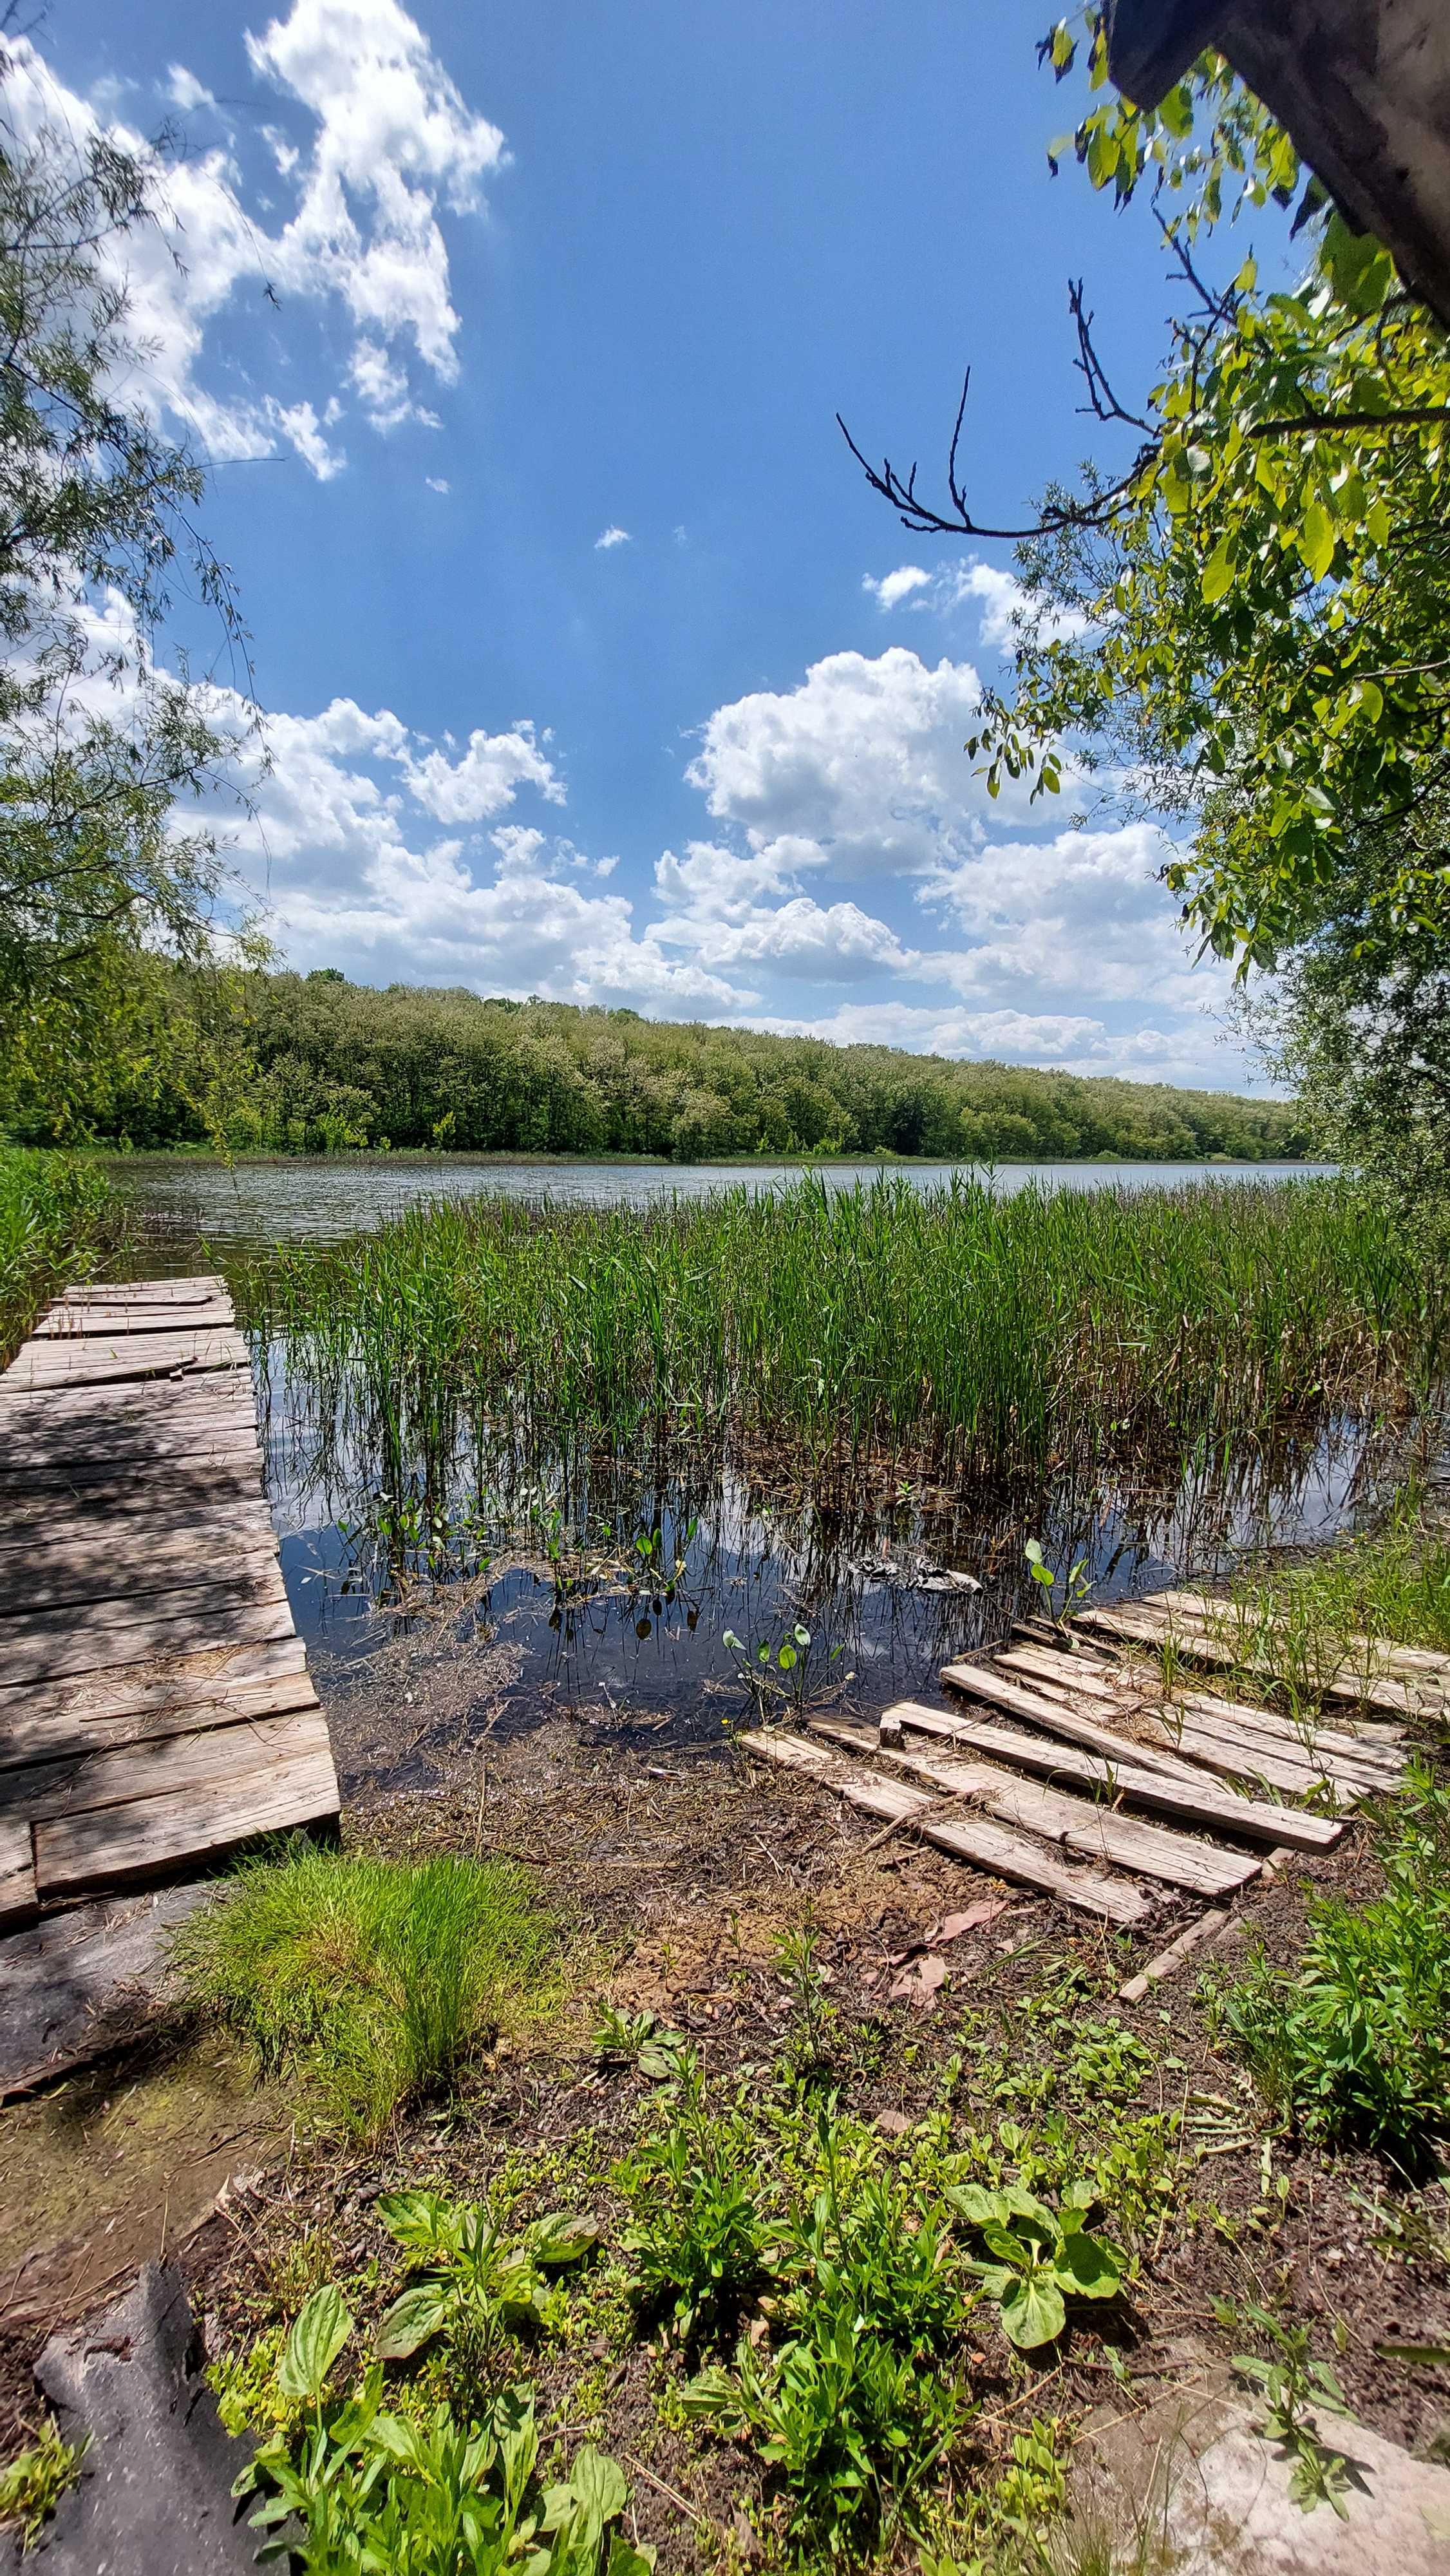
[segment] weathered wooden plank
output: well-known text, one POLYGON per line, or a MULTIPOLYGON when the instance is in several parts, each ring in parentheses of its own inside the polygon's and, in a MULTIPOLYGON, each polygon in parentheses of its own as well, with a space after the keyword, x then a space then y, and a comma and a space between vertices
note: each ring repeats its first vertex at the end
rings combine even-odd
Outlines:
POLYGON ((58 1423, 93 1420, 116 1430, 128 1423, 226 1417, 238 1412, 254 1421, 254 1391, 250 1370, 234 1366, 180 1377, 126 1379, 73 1388, 55 1387, 39 1390, 0 1388, 0 1428, 8 1442, 42 1434, 58 1423))
MULTIPOLYGON (((169 1739, 319 1707, 317 1692, 305 1671, 204 1697, 197 1689, 185 1697, 139 1709, 130 1715, 106 1718, 80 1713, 68 1721, 57 1718, 26 1723, 8 1736, 0 1763, 0 1811, 7 1805, 8 1783, 35 1770, 49 1770, 94 1754, 144 1746, 148 1749, 169 1739)), ((146 1770, 138 1767, 135 1778, 144 1785, 146 1770)))
POLYGON ((106 1282, 84 1282, 74 1284, 62 1292, 60 1303, 83 1302, 99 1293, 131 1305, 170 1300, 184 1300, 203 1294, 227 1293, 225 1280, 218 1274, 195 1274, 168 1278, 118 1283, 106 1282))
POLYGON ((26 1822, 0 1822, 0 1921, 8 1929, 36 1912, 38 1902, 31 1828, 26 1822))
POLYGON ((26 1343, 7 1374, 14 1388, 22 1392, 43 1388, 63 1389, 81 1385, 245 1366, 248 1356, 245 1343, 234 1329, 99 1337, 72 1342, 26 1343))
MULTIPOLYGON (((1345 1753, 1332 1749, 1326 1731, 1298 1731, 1277 1714, 1183 1690, 1165 1693, 1153 1674, 1143 1675, 1144 1687, 1135 1689, 1133 1668, 1123 1666, 1116 1693, 1094 1678, 1085 1685, 1105 1720, 1116 1710, 1120 1722, 1131 1714, 1152 1732, 1151 1740, 1231 1776, 1260 1781, 1297 1795, 1326 1783, 1355 1797, 1371 1787, 1395 1785, 1401 1767, 1394 1757, 1378 1750, 1366 1751, 1347 1738, 1345 1753)), ((995 1667, 1032 1672, 1038 1689, 1070 1700, 1085 1687, 1081 1675, 1061 1669, 1070 1660, 1023 1648, 998 1655, 995 1667)))
POLYGON ((904 1783, 856 1769, 800 1737, 761 1731, 740 1738, 741 1748, 753 1758, 773 1762, 812 1777, 857 1808, 894 1822, 909 1821, 935 1846, 1009 1882, 1027 1885, 1109 1920, 1131 1925, 1149 1912, 1148 1901, 1130 1880, 1059 1862, 1043 1846, 1022 1833, 983 1818, 943 1816, 937 1801, 904 1783))
POLYGON ((112 1665, 61 1681, 0 1691, 0 1766, 164 1733, 210 1722, 209 1711, 235 1709, 239 1715, 265 1715, 314 1700, 302 1641, 290 1631, 269 1641, 243 1642, 175 1657, 158 1670, 112 1665), (294 1691, 310 1695, 300 1700, 287 1695, 294 1691))
POLYGON ((83 1304, 78 1302, 52 1309, 37 1323, 31 1338, 41 1342, 63 1341, 67 1343, 101 1333, 111 1336, 173 1330, 183 1323, 190 1329, 233 1326, 235 1319, 230 1299, 225 1296, 191 1302, 150 1303, 132 1307, 99 1301, 83 1304))
POLYGON ((20 1581, 12 1580, 6 1560, 0 1556, 0 1657, 13 1634, 33 1616, 62 1608, 88 1617, 121 1609, 143 1616, 157 1596, 224 1589, 229 1597, 245 1590, 247 1596, 278 1564, 277 1540, 269 1528, 250 1537, 242 1531, 169 1550, 86 1551, 80 1564, 48 1574, 36 1569, 20 1581))
POLYGON ((1142 1972, 1127 1981, 1119 1990, 1119 1999, 1128 2002, 1140 2001, 1153 1985, 1174 1974, 1194 1950, 1213 1938, 1228 1925, 1231 1916, 1224 1910, 1209 1910, 1177 1937, 1172 1944, 1152 1960, 1142 1972))
MULTIPOLYGON (((41 1614, 59 1623, 53 1632, 14 1648, 5 1637, 5 1677, 11 1685, 62 1679, 70 1675, 278 1638, 292 1633, 291 1613, 279 1578, 274 1596, 258 1602, 259 1586, 249 1587, 232 1600, 220 1589, 209 1598, 204 1594, 186 1595, 198 1606, 172 1614, 148 1616, 127 1627, 93 1631, 64 1613, 41 1614)), ((153 1596, 151 1605, 169 1596, 153 1596)))
MULTIPOLYGON (((148 1596, 100 1600, 89 1606, 84 1625, 99 1638, 113 1637, 136 1625, 148 1626, 159 1620, 202 1615, 203 1607, 196 1598, 197 1586, 178 1583, 148 1596)), ((17 1610, 0 1624, 0 1639, 7 1655, 33 1643, 41 1647, 76 1630, 74 1611, 68 1606, 56 1609, 17 1610)), ((255 1568, 213 1576, 210 1591, 218 1604, 285 1602, 285 1586, 271 1553, 255 1568)))
POLYGON ((1032 1643, 1002 1648, 992 1657, 995 1668, 1048 1687, 1119 1705, 1133 1694, 1120 1666, 1103 1666, 1081 1657, 1032 1643))
POLYGON ((1191 1782, 1202 1779, 1202 1773, 1190 1762, 1116 1732, 1045 1694, 1032 1692, 995 1674, 991 1669, 955 1661, 942 1667, 940 1677, 946 1685, 1001 1708, 1065 1739, 1112 1758, 1120 1757, 1169 1777, 1191 1782))
POLYGON ((877 1759, 917 1781, 978 1803, 999 1821, 1019 1827, 1073 1853, 1202 1894, 1226 1894, 1258 1876, 1261 1862, 1251 1855, 1225 1852, 1188 1836, 1123 1815, 1037 1781, 1026 1780, 993 1764, 880 1747, 872 1730, 827 1718, 811 1721, 811 1733, 854 1754, 877 1759))
MULTIPOLYGON (((1241 1627, 1251 1638, 1273 1633, 1272 1621, 1266 1622, 1222 1597, 1172 1589, 1139 1597, 1139 1606, 1164 1607, 1170 1614, 1181 1613, 1232 1638, 1241 1627)), ((1400 1644, 1391 1640, 1373 1640, 1364 1634, 1352 1633, 1345 1640, 1347 1651, 1359 1668, 1412 1678, 1421 1673, 1434 1674, 1450 1682, 1450 1655, 1442 1650, 1400 1644)))
POLYGON ((1180 1709, 1215 1722, 1227 1739, 1245 1745, 1255 1741, 1308 1770, 1306 1786, 1327 1772, 1366 1787, 1375 1780, 1392 1787, 1403 1771, 1403 1759, 1388 1748, 1367 1745, 1340 1730, 1315 1724, 1299 1728, 1281 1713, 1178 1688, 1167 1693, 1154 1669, 1125 1662, 1109 1675, 1083 1670, 1081 1659, 1045 1648, 1021 1647, 1004 1650, 993 1658, 996 1668, 1031 1676, 1039 1687, 1109 1703, 1161 1714, 1171 1742, 1180 1709))
POLYGON ((322 1747, 285 1760, 268 1762, 200 1788, 136 1799, 128 1804, 41 1823, 34 1830, 37 1894, 43 1904, 86 1889, 161 1875, 182 1863, 210 1859, 262 1835, 305 1825, 325 1825, 335 1818, 339 1803, 331 1753, 322 1747))
MULTIPOLYGON (((1105 1633, 1138 1644, 1157 1645, 1171 1638, 1188 1659, 1225 1669, 1238 1668, 1275 1678, 1272 1659, 1237 1653, 1200 1630, 1170 1623, 1169 1614, 1144 1610, 1141 1605, 1119 1605, 1111 1610, 1082 1610, 1075 1616, 1105 1633)), ((1349 1704, 1380 1708, 1395 1714, 1441 1714, 1450 1703, 1438 1677, 1428 1672, 1413 1680, 1388 1676, 1363 1678, 1344 1671, 1320 1686, 1321 1696, 1349 1704)))
POLYGON ((89 1528, 123 1529, 151 1521, 161 1530, 231 1506, 246 1512, 263 1509, 258 1472, 244 1464, 235 1469, 225 1459, 191 1474, 168 1463, 163 1479, 158 1461, 131 1474, 87 1474, 42 1488, 26 1486, 6 1487, 0 1478, 0 1550, 35 1542, 50 1528, 79 1535, 89 1528))
POLYGON ((0 1587, 21 1579, 29 1569, 68 1572, 100 1557, 128 1565, 162 1555, 172 1560, 208 1545, 224 1547, 229 1540, 263 1541, 275 1534, 270 1509, 255 1487, 250 1493, 228 1492, 222 1499, 207 1497, 177 1506, 153 1496, 129 1511, 114 1509, 86 1514, 62 1513, 52 1504, 26 1522, 0 1513, 0 1587))
POLYGON ((1073 1780, 1184 1820, 1270 1844, 1285 1843, 1307 1850, 1331 1849, 1342 1837, 1344 1825, 1332 1819, 1239 1796, 1205 1774, 1196 1785, 1083 1751, 1074 1744, 1029 1737, 965 1714, 951 1713, 904 1701, 885 1713, 899 1719, 904 1727, 950 1743, 964 1745, 1045 1777, 1073 1780))
POLYGON ((61 1762, 48 1762, 0 1771, 0 1851, 5 1831, 21 1822, 36 1823, 162 1795, 204 1788, 264 1765, 330 1749, 327 1721, 317 1708, 197 1728, 149 1743, 143 1762, 131 1746, 95 1751, 61 1762))
MULTIPOLYGON (((124 1461, 131 1489, 145 1479, 157 1491, 174 1491, 180 1479, 190 1483, 213 1474, 219 1479, 244 1475, 254 1491, 265 1459, 254 1439, 199 1435, 194 1443, 184 1437, 161 1443, 124 1461)), ((110 1447, 102 1443, 94 1451, 71 1458, 54 1458, 48 1465, 10 1468, 0 1454, 0 1501, 9 1504, 19 1497, 94 1495, 115 1481, 120 1460, 110 1447)))

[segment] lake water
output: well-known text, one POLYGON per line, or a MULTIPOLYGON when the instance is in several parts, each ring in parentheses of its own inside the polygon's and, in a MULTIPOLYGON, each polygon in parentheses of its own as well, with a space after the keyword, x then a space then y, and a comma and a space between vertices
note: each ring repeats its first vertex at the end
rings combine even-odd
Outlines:
MULTIPOLYGON (((727 1188, 780 1189, 803 1176, 801 1164, 701 1165, 480 1160, 460 1156, 304 1158, 241 1162, 232 1167, 203 1158, 135 1155, 111 1159, 109 1174, 147 1222, 155 1267, 186 1269, 204 1243, 220 1254, 254 1252, 275 1243, 336 1241, 427 1200, 497 1194, 530 1200, 640 1204, 676 1196, 696 1199, 727 1188)), ((1268 1182, 1314 1176, 1316 1167, 1297 1164, 1123 1163, 1012 1164, 996 1167, 991 1186, 1006 1194, 1034 1184, 1042 1188, 1165 1187, 1226 1180, 1268 1182)), ((828 1190, 844 1190, 889 1172, 922 1189, 944 1185, 955 1175, 983 1177, 980 1165, 866 1162, 815 1165, 828 1190)))
MULTIPOLYGON (((1352 1424, 1271 1458, 1256 1455, 1233 1485, 1187 1478, 1172 1492, 1054 1489, 1033 1495, 900 1495, 845 1520, 804 1501, 767 1496, 718 1471, 688 1488, 650 1458, 592 1461, 585 1491, 562 1475, 529 1493, 464 1458, 448 1503, 450 1555, 425 1623, 437 1636, 441 1603, 456 1680, 478 1670, 477 1726, 509 1733, 562 1713, 610 1737, 710 1757, 748 1702, 727 1632, 773 1652, 800 1627, 809 1631, 808 1682, 869 1715, 899 1696, 935 1697, 940 1663, 996 1637, 1036 1602, 1023 1555, 1027 1537, 1040 1537, 1054 1565, 1083 1559, 1102 1602, 1227 1562, 1248 1542, 1311 1540, 1340 1525, 1354 1508, 1364 1443, 1352 1424), (970 1588, 946 1589, 947 1570, 970 1577, 970 1588)), ((645 1203, 733 1188, 778 1189, 800 1176, 801 1166, 677 1166, 386 1158, 250 1161, 231 1169, 202 1159, 130 1156, 111 1165, 150 1236, 144 1266, 171 1273, 242 1260, 276 1244, 336 1241, 421 1201, 499 1192, 532 1200, 645 1203)), ((288 1379, 286 1348, 274 1348, 263 1385, 271 1494, 292 1610, 329 1699, 368 1681, 375 1657, 419 1628, 395 1603, 427 1570, 407 1526, 434 1477, 417 1458, 390 1490, 365 1437, 320 1423, 288 1379)), ((1305 1166, 1066 1164, 1000 1167, 997 1190, 1165 1186, 1306 1178, 1305 1166)), ((401 1766, 354 1773, 352 1780, 442 1776, 458 1732, 456 1691, 437 1747, 424 1720, 401 1766)), ((969 1165, 886 1165, 917 1187, 938 1186, 969 1165)), ((830 1190, 873 1180, 882 1165, 819 1166, 830 1190)))

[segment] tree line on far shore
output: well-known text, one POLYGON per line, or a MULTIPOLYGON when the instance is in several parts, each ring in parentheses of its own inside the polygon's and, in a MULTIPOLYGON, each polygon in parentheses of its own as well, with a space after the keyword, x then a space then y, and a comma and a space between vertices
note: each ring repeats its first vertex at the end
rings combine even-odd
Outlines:
POLYGON ((1290 1103, 922 1055, 876 1045, 844 1046, 741 1029, 653 1022, 632 1011, 480 998, 467 990, 361 986, 325 970, 240 977, 232 985, 224 1043, 212 1032, 213 1054, 227 1058, 227 1077, 203 1117, 194 1080, 118 1082, 93 1104, 92 1132, 145 1149, 216 1139, 215 1112, 231 1147, 307 1153, 378 1147, 664 1156, 679 1161, 814 1151, 1019 1161, 1112 1155, 1126 1159, 1278 1159, 1306 1151, 1305 1129, 1290 1103))

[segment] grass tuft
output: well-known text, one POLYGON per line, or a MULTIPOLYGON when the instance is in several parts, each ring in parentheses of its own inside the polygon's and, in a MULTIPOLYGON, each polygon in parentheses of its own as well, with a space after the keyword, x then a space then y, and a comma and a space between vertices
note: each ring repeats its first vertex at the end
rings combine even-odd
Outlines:
POLYGON ((41 2427, 34 2444, 0 2469, 0 2531, 18 2527, 23 2550, 38 2539, 45 2522, 79 2475, 84 2448, 67 2443, 48 2419, 41 2427))
POLYGON ((356 2134, 375 2134, 401 2105, 450 2086, 473 2051, 494 2031, 534 2010, 557 1935, 521 1872, 512 1865, 445 1855, 410 1864, 341 1854, 307 1844, 244 1865, 231 1892, 181 1927, 174 1950, 189 2000, 253 2041, 267 2070, 295 2060, 315 2085, 326 2118, 356 2134))

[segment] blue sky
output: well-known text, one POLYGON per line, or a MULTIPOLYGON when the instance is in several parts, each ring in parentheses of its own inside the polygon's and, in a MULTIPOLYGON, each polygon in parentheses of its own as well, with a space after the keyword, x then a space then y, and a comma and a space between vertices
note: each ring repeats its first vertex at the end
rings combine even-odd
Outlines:
MULTIPOLYGON (((1147 826, 1069 831, 1067 810, 989 805, 962 748, 979 679, 1001 646, 1011 551, 909 537, 866 489, 833 424, 838 407, 867 446, 938 470, 963 364, 974 367, 965 462, 981 510, 1010 516, 1093 443, 1078 413, 1064 281, 1084 272, 1115 372, 1141 386, 1161 351, 1169 295, 1146 212, 1118 219, 1070 167, 1053 182, 1042 149, 1072 111, 1035 64, 1033 9, 923 0, 903 17, 857 0, 446 6, 439 0, 286 0, 279 8, 56 0, 22 72, 29 114, 180 132, 161 234, 128 254, 135 315, 151 351, 131 391, 217 463, 206 527, 240 582, 273 763, 234 845, 293 964, 778 1027, 1225 1087, 1244 1080, 1242 1055, 1217 1035, 1223 971, 1190 967, 1147 826)), ((178 632, 204 657, 215 637, 181 612, 178 632)))

